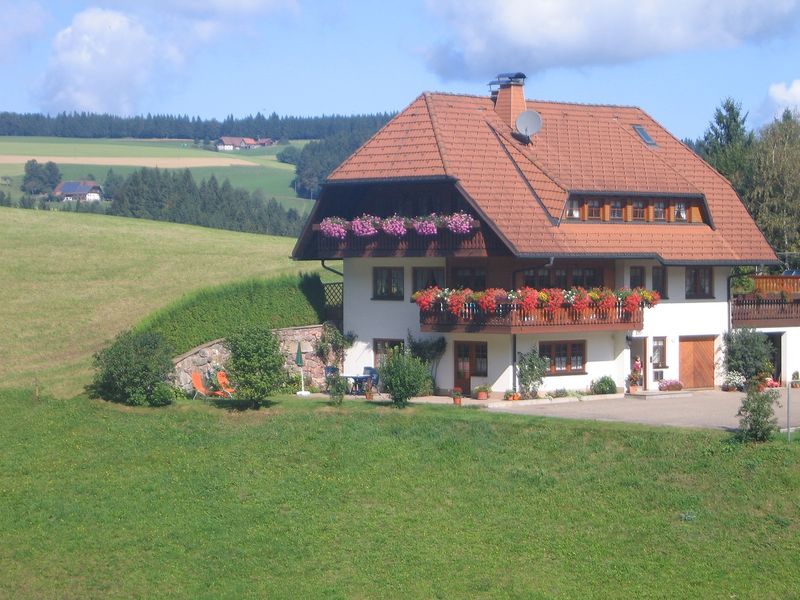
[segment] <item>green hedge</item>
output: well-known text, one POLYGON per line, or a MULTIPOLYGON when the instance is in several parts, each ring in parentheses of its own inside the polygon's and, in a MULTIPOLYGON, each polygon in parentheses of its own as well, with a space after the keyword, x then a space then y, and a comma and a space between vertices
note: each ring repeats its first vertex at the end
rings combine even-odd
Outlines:
POLYGON ((170 305, 152 314, 135 327, 135 331, 151 331, 160 333, 175 350, 176 354, 181 354, 197 346, 218 338, 225 338, 235 332, 254 327, 278 328, 318 324, 324 320, 324 289, 318 274, 294 276, 284 276, 271 279, 253 279, 201 289, 186 295, 170 305))

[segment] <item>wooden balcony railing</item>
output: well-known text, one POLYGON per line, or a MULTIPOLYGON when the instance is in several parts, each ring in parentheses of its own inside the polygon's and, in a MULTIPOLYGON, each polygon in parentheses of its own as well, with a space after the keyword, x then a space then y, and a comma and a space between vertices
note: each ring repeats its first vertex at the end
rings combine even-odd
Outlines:
POLYGON ((625 312, 621 303, 610 309, 590 308, 584 311, 563 307, 550 311, 544 309, 524 310, 519 304, 500 304, 493 313, 485 313, 473 302, 468 302, 457 316, 440 304, 429 311, 420 311, 420 319, 421 331, 442 332, 521 333, 572 331, 604 331, 641 330, 643 326, 643 309, 639 308, 632 313, 625 312))
POLYGON ((734 296, 731 305, 731 318, 733 327, 758 327, 781 326, 800 326, 800 301, 779 299, 762 299, 739 296, 734 296))
POLYGON ((800 277, 796 276, 781 276, 759 275, 751 277, 755 284, 755 291, 765 293, 779 293, 782 291, 793 294, 800 294, 800 277))

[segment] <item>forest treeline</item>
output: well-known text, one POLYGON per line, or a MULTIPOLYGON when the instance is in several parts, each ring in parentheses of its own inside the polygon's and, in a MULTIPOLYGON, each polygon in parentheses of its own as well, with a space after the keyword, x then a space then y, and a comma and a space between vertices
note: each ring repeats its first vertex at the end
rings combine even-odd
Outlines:
POLYGON ((728 97, 717 109, 703 136, 696 140, 683 140, 698 154, 728 179, 743 201, 763 233, 787 268, 800 267, 800 113, 785 110, 781 116, 756 131, 748 129, 746 121, 748 114, 742 112, 741 104, 728 97))
POLYGON ((268 137, 277 140, 318 139, 365 130, 376 130, 390 119, 392 114, 382 113, 346 116, 342 115, 327 115, 311 117, 280 116, 275 113, 265 116, 260 113, 240 118, 230 115, 221 121, 185 115, 153 114, 130 116, 81 112, 63 112, 52 116, 35 113, 0 112, 0 136, 45 136, 87 138, 177 138, 201 141, 212 141, 222 136, 268 137))

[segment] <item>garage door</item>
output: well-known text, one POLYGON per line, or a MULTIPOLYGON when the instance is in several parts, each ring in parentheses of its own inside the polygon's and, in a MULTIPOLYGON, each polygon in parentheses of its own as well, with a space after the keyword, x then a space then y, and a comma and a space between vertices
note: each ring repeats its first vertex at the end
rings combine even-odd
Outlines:
POLYGON ((680 378, 686 388, 710 388, 714 386, 714 336, 698 336, 696 337, 680 337, 680 378))

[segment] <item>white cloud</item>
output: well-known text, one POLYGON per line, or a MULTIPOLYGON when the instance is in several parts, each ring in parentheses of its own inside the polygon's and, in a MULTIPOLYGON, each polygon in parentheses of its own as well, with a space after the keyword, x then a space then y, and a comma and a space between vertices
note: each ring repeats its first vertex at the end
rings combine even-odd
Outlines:
POLYGON ((0 63, 11 61, 20 45, 40 33, 48 13, 37 3, 20 3, 14 0, 0 0, 0 44, 0 63))
POLYGON ((665 54, 698 49, 729 48, 748 41, 765 39, 795 27, 800 17, 800 0, 594 0, 590 2, 583 0, 427 0, 428 8, 440 17, 452 29, 452 36, 428 51, 428 63, 434 71, 446 78, 466 78, 490 76, 498 71, 517 69, 530 73, 553 68, 622 63, 665 54))
POLYGON ((124 13, 96 8, 91 8, 75 15, 71 24, 56 35, 52 45, 52 52, 44 80, 42 104, 49 111, 79 110, 128 114, 134 111, 138 99, 151 83, 158 57, 174 61, 181 59, 176 49, 160 42, 136 19, 124 13))
POLYGON ((768 93, 770 103, 775 107, 774 114, 782 113, 787 108, 795 111, 800 110, 800 79, 795 79, 791 84, 787 85, 784 81, 770 85, 768 93))

